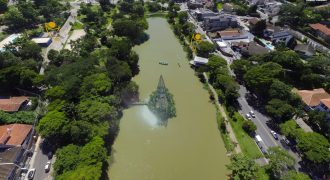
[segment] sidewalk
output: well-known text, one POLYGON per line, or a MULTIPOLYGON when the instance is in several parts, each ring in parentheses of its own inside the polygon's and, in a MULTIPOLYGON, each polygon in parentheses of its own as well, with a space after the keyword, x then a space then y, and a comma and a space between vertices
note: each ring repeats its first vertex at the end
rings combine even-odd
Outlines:
POLYGON ((203 75, 208 85, 208 86, 212 93, 215 99, 215 102, 217 106, 217 109, 219 109, 221 115, 224 119, 226 123, 226 128, 228 132, 229 136, 231 140, 235 145, 235 152, 237 153, 241 153, 241 150, 240 145, 239 145, 233 130, 231 124, 229 123, 227 115, 223 107, 219 102, 219 99, 217 94, 215 90, 212 85, 208 82, 208 78, 205 72, 204 71, 203 75))

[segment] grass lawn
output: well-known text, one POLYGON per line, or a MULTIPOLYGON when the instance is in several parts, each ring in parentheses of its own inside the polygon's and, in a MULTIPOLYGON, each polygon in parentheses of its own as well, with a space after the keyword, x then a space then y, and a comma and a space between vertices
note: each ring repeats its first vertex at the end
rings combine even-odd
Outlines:
POLYGON ((241 148, 243 153, 247 156, 251 158, 256 159, 262 157, 263 155, 259 149, 253 138, 251 137, 243 130, 242 125, 244 121, 245 121, 243 117, 241 116, 236 112, 234 116, 236 117, 237 121, 236 122, 231 119, 230 118, 230 122, 232 126, 239 144, 241 148))
POLYGON ((77 22, 77 20, 72 26, 72 30, 84 29, 82 28, 84 27, 83 24, 81 22, 77 22))
POLYGON ((223 10, 222 9, 223 4, 222 3, 218 3, 217 5, 217 9, 219 10, 223 10))

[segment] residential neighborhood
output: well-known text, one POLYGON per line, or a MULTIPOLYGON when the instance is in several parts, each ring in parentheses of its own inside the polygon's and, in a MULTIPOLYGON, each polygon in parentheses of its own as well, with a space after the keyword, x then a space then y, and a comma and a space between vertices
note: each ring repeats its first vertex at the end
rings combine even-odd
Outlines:
POLYGON ((206 179, 277 180, 301 179, 325 180, 330 179, 330 1, 274 0, 118 0, 0 0, 0 179, 13 180, 53 180, 117 179, 194 180, 206 179))

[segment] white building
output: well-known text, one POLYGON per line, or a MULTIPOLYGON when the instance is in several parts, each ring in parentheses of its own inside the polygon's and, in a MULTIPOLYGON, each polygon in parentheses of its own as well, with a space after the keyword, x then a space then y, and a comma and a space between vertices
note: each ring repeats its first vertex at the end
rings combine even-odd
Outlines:
POLYGON ((208 59, 206 58, 201 57, 197 56, 195 56, 193 60, 190 61, 190 64, 194 66, 206 65, 208 63, 208 59))
POLYGON ((21 37, 21 34, 11 34, 11 35, 7 37, 3 40, 0 42, 0 51, 4 51, 5 46, 11 44, 9 43, 13 43, 17 38, 21 37))

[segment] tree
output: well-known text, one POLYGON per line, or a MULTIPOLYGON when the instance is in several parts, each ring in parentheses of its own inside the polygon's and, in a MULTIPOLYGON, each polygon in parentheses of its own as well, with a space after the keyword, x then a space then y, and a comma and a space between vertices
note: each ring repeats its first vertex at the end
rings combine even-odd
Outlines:
POLYGON ((207 64, 208 68, 211 73, 214 73, 216 70, 217 69, 221 67, 226 67, 227 65, 226 59, 225 61, 223 58, 222 58, 218 56, 214 55, 212 55, 212 57, 211 55, 207 64))
POLYGON ((116 114, 115 113, 115 109, 109 105, 109 104, 90 99, 86 99, 86 100, 81 101, 77 107, 78 116, 81 117, 79 118, 88 122, 98 123, 103 121, 112 119, 116 114))
POLYGON ((86 166, 93 165, 99 163, 103 163, 106 161, 107 157, 106 150, 104 146, 104 142, 102 138, 98 137, 94 137, 92 140, 83 147, 82 148, 79 155, 81 160, 80 164, 86 166))
POLYGON ((268 90, 269 97, 273 99, 274 98, 282 100, 290 100, 290 98, 292 95, 291 90, 292 88, 284 83, 278 80, 274 80, 270 87, 269 92, 268 90))
POLYGON ((251 69, 252 65, 250 61, 243 59, 239 59, 241 60, 236 60, 231 64, 231 68, 232 68, 235 74, 238 79, 242 79, 245 73, 250 69, 251 69))
POLYGON ((9 28, 14 29, 19 29, 25 26, 26 26, 27 23, 26 20, 21 12, 15 7, 10 7, 6 13, 4 15, 4 24, 8 26, 9 28))
POLYGON ((55 111, 50 111, 52 112, 48 112, 40 121, 37 127, 38 133, 44 138, 49 138, 54 139, 62 137, 63 133, 63 128, 68 122, 68 121, 64 113, 63 112, 55 111))
POLYGON ((313 132, 308 132, 304 133, 301 133, 297 140, 298 142, 297 146, 303 153, 306 159, 307 159, 315 163, 315 164, 319 164, 326 163, 330 161, 330 150, 329 152, 330 145, 327 139, 323 136, 317 133, 313 132))
POLYGON ((257 129, 256 125, 251 121, 244 121, 244 124, 243 122, 242 128, 249 134, 250 134, 254 133, 257 129))
POLYGON ((294 114, 294 108, 289 104, 288 104, 284 101, 277 99, 273 99, 267 103, 266 107, 265 107, 268 114, 276 120, 280 121, 284 121, 288 120, 292 118, 294 114))
POLYGON ((270 159, 269 163, 268 168, 271 172, 272 176, 276 178, 277 179, 281 177, 286 172, 291 169, 294 169, 295 159, 286 151, 278 147, 272 147, 268 149, 268 158, 270 159))
POLYGON ((5 12, 8 8, 7 5, 8 1, 6 0, 0 0, 0 13, 1 13, 5 12))
POLYGON ((214 51, 215 49, 215 48, 214 44, 211 43, 207 41, 204 41, 200 42, 197 46, 197 54, 200 56, 205 57, 207 58, 209 54, 210 53, 214 51))
POLYGON ((67 172, 59 176, 56 176, 56 179, 61 180, 75 180, 80 179, 89 180, 100 179, 102 174, 102 163, 96 163, 96 164, 88 166, 80 166, 76 169, 72 171, 67 172))
POLYGON ((281 131, 285 136, 290 137, 294 139, 298 136, 299 132, 299 130, 300 130, 297 124, 294 120, 289 120, 285 122, 281 124, 280 123, 280 127, 281 131))
POLYGON ((310 180, 309 176, 303 173, 297 172, 295 170, 291 170, 287 172, 279 179, 282 180, 310 180))
POLYGON ((261 36, 263 35, 263 32, 266 28, 266 22, 265 20, 261 20, 257 22, 252 28, 252 33, 253 31, 256 35, 261 36))
POLYGON ((128 37, 133 40, 134 39, 135 39, 143 32, 144 28, 141 24, 136 21, 131 20, 127 19, 117 19, 119 20, 115 20, 112 24, 114 34, 120 36, 124 36, 128 37))
POLYGON ((258 170, 258 167, 254 160, 250 159, 242 154, 235 154, 231 156, 231 163, 226 167, 232 171, 231 178, 235 180, 249 180, 254 179, 256 178, 256 174, 258 170))
POLYGON ((179 22, 180 24, 184 24, 187 20, 188 19, 188 15, 187 12, 183 11, 181 12, 179 12, 178 15, 179 22))
POLYGON ((283 70, 281 66, 279 64, 271 62, 270 62, 257 66, 256 66, 247 71, 244 76, 244 79, 248 87, 249 87, 257 92, 261 94, 263 94, 268 91, 269 88, 274 79, 279 77, 283 70))
POLYGON ((76 169, 77 166, 80 161, 79 153, 81 148, 78 146, 71 144, 61 148, 56 151, 56 160, 54 164, 54 168, 56 176, 72 170, 76 169))
POLYGON ((63 87, 59 86, 55 86, 47 90, 45 95, 46 97, 47 98, 51 100, 60 99, 65 95, 65 89, 64 91, 63 87))
POLYGON ((100 73, 96 74, 93 74, 84 78, 82 83, 81 86, 80 91, 79 91, 81 95, 87 95, 85 96, 92 95, 105 95, 109 93, 112 87, 112 82, 110 78, 108 77, 106 73, 100 73))

